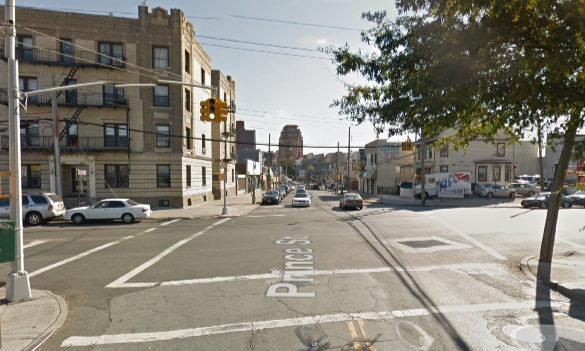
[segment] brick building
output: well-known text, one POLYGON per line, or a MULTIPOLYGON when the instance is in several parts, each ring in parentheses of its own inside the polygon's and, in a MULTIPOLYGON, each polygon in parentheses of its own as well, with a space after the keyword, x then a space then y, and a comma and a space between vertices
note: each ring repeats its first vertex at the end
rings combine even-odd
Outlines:
POLYGON ((279 141, 279 161, 283 161, 289 159, 296 159, 302 157, 303 153, 303 137, 298 125, 285 125, 282 130, 279 141))
POLYGON ((238 140, 238 144, 236 146, 236 151, 245 150, 256 150, 256 137, 255 130, 246 130, 244 121, 236 121, 236 139, 238 140))
MULTIPOLYGON (((152 87, 128 87, 120 90, 111 85, 71 89, 57 97, 60 120, 61 177, 62 195, 68 205, 76 201, 79 190, 92 202, 107 197, 129 197, 155 207, 185 207, 212 200, 212 126, 199 120, 199 102, 211 97, 211 90, 172 84, 152 87), (77 189, 76 168, 87 168, 87 175, 83 180, 83 190, 77 189)), ((23 8, 15 9, 18 23, 16 56, 19 61, 20 91, 43 89, 52 86, 52 75, 57 86, 72 85, 102 80, 118 84, 155 83, 159 78, 203 85, 212 84, 211 60, 194 37, 193 27, 181 10, 150 9, 146 6, 139 6, 137 19, 23 8)), ((51 94, 28 98, 28 110, 21 109, 22 177, 25 191, 56 191, 51 114, 51 94)), ((8 170, 8 135, 2 135, 0 145, 0 171, 8 170)), ((0 122, 7 124, 8 117, 6 91, 0 91, 0 122)), ((6 59, 0 61, 0 81, 6 82, 6 59)), ((224 91, 233 96, 234 85, 228 83, 224 91)), ((4 46, 0 46, 0 56, 5 58, 4 46)), ((4 16, 4 8, 0 6, 0 16, 4 16)), ((230 152, 219 157, 232 157, 230 152)))

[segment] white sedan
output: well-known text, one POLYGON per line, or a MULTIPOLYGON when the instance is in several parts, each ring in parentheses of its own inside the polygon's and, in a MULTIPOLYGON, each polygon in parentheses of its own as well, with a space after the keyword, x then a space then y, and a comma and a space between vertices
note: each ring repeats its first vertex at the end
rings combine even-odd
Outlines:
POLYGON ((131 223, 136 219, 149 217, 152 213, 149 204, 141 204, 129 199, 124 199, 114 198, 112 199, 105 199, 90 207, 79 207, 68 210, 63 217, 64 220, 70 220, 79 225, 87 220, 115 220, 119 219, 126 223, 131 223))
POLYGON ((305 206, 310 207, 311 203, 311 201, 309 195, 305 193, 301 193, 297 192, 294 197, 292 201, 292 205, 293 207, 300 206, 305 206))

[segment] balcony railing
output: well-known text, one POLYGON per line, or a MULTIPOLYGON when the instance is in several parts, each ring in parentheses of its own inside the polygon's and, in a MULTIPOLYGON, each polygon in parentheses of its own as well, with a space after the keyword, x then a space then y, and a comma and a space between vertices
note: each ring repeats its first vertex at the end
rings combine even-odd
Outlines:
MULTIPOLYGON (((16 59, 22 62, 26 62, 65 66, 75 66, 99 68, 124 68, 126 59, 123 55, 113 54, 105 56, 93 52, 81 50, 74 50, 61 52, 57 50, 23 47, 17 47, 15 50, 16 59)), ((4 45, 0 45, 0 57, 5 60, 7 56, 4 45)))
MULTIPOLYGON (((60 150, 67 152, 83 152, 106 151, 128 151, 128 137, 120 137, 116 140, 102 137, 83 137, 67 136, 59 141, 60 150)), ((21 136, 21 150, 26 151, 54 151, 54 138, 51 136, 21 136)), ((0 148, 3 150, 9 150, 9 136, 3 135, 0 140, 0 148)))
MULTIPOLYGON (((96 93, 80 93, 75 91, 67 91, 59 96, 57 99, 58 106, 69 107, 89 107, 112 108, 128 108, 128 101, 112 94, 96 93)), ((28 105, 45 105, 50 106, 52 102, 52 94, 43 94, 41 95, 28 97, 28 105)), ((8 102, 6 90, 0 88, 0 104, 6 105, 8 102)))

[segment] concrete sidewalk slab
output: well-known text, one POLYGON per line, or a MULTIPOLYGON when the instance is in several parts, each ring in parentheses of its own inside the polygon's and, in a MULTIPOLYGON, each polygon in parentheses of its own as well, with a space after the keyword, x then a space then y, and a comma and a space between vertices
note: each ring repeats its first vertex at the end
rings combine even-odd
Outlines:
POLYGON ((7 304, 5 298, 6 288, 0 288, 0 319, 2 327, 1 332, 2 350, 9 350, 13 351, 30 349, 34 346, 42 344, 56 331, 64 324, 67 316, 67 305, 61 297, 48 291, 38 290, 32 290, 32 298, 27 300, 7 304))
POLYGON ((246 215, 258 207, 261 203, 262 199, 262 194, 260 190, 256 194, 256 204, 252 204, 252 194, 244 194, 226 198, 226 206, 228 210, 228 215, 222 215, 223 207, 223 199, 210 202, 183 209, 157 209, 153 210, 152 214, 148 219, 154 220, 177 219, 201 219, 227 217, 238 217, 246 215))
MULTIPOLYGON (((521 202, 522 198, 493 198, 479 197, 474 195, 461 199, 443 198, 433 197, 425 200, 425 206, 430 207, 440 207, 463 208, 471 207, 494 208, 521 208, 521 202)), ((376 202, 390 205, 411 206, 421 206, 421 199, 416 197, 413 204, 411 198, 402 198, 398 195, 384 194, 383 196, 359 192, 364 199, 369 198, 370 200, 365 202, 376 202)))

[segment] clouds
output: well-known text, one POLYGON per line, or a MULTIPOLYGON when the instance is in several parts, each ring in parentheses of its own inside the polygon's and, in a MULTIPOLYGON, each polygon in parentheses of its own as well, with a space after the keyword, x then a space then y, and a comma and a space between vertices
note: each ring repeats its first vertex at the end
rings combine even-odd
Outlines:
POLYGON ((325 40, 327 39, 322 38, 324 39, 318 39, 316 42, 316 44, 321 45, 325 45, 327 41, 325 40))

